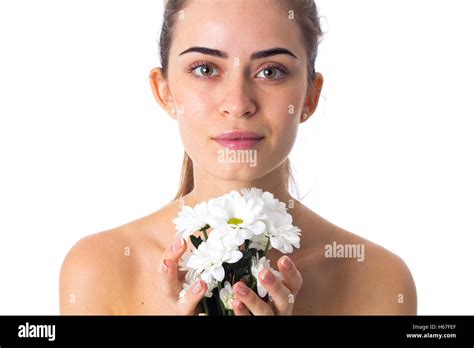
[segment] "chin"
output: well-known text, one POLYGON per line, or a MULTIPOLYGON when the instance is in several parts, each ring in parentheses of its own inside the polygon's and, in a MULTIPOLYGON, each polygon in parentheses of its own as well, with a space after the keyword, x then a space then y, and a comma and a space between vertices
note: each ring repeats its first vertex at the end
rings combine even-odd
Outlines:
POLYGON ((261 169, 256 165, 252 167, 247 163, 243 164, 219 164, 213 168, 215 169, 210 171, 211 174, 223 180, 236 181, 251 181, 256 179, 262 176, 261 169))

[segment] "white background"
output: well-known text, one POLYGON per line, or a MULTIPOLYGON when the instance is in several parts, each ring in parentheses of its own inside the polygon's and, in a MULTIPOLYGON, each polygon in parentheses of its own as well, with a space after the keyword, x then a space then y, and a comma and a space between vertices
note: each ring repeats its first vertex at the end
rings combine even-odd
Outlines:
MULTIPOLYGON (((0 314, 58 314, 58 275, 64 256, 77 240, 87 235, 115 227, 155 211, 171 200, 177 190, 183 150, 176 123, 161 111, 152 96, 148 79, 150 69, 159 65, 157 38, 161 27, 162 0, 52 1, 0 0, 0 314)), ((412 270, 418 290, 419 314, 474 314, 473 245, 474 179, 473 156, 474 108, 472 104, 474 69, 472 1, 345 0, 317 0, 326 33, 315 68, 325 76, 323 97, 316 115, 301 127, 292 157, 305 204, 333 223, 379 244, 401 256, 412 270)))

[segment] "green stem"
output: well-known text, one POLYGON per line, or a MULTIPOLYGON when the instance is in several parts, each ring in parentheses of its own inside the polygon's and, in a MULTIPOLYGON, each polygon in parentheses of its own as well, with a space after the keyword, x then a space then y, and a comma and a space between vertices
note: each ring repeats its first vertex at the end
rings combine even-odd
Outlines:
POLYGON ((267 253, 270 243, 270 238, 267 237, 267 241, 266 246, 264 251, 264 255, 266 258, 267 253))
POLYGON ((210 228, 209 224, 207 224, 201 228, 200 231, 202 231, 204 233, 205 239, 206 241, 208 238, 208 236, 206 231, 210 228))
POLYGON ((203 306, 206 314, 209 316, 209 311, 207 303, 207 299, 205 296, 202 300, 203 306))
POLYGON ((252 276, 250 281, 249 288, 253 290, 254 291, 256 291, 255 287, 256 285, 256 279, 252 276))

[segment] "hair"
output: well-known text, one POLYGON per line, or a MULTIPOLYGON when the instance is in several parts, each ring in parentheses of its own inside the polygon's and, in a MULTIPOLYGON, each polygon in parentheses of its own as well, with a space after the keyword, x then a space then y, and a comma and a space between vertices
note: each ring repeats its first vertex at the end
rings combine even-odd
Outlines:
MULTIPOLYGON (((314 0, 270 0, 273 2, 295 19, 300 28, 303 38, 303 43, 306 49, 308 59, 307 74, 308 83, 311 84, 316 75, 315 68, 315 63, 318 53, 318 47, 323 36, 317 7, 314 0)), ((169 57, 169 53, 177 18, 182 10, 188 5, 190 0, 165 0, 163 22, 159 42, 159 47, 162 75, 166 79, 168 75, 169 57)), ((173 200, 177 200, 192 191, 194 187, 193 163, 185 150, 181 173, 181 179, 178 191, 173 200)), ((289 158, 285 163, 285 181, 286 189, 288 189, 290 184, 296 185, 290 165, 289 158)))

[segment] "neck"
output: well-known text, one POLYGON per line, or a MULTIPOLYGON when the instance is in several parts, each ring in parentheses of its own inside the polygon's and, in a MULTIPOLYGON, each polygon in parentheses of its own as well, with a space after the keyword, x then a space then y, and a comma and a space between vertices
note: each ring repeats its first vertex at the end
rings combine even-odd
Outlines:
POLYGON ((272 193, 279 200, 288 204, 290 200, 294 200, 287 189, 287 183, 285 169, 285 165, 283 164, 271 172, 257 179, 246 181, 226 180, 218 178, 196 167, 193 168, 194 180, 194 189, 189 193, 183 197, 185 204, 192 207, 199 203, 222 195, 234 190, 238 191, 243 188, 248 188, 255 187, 272 193))

